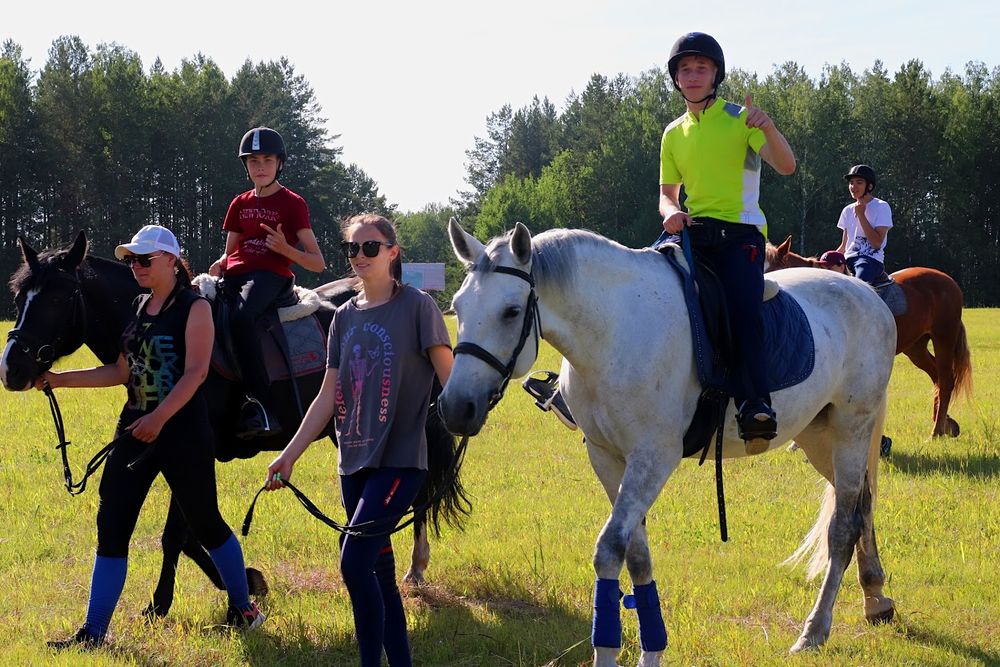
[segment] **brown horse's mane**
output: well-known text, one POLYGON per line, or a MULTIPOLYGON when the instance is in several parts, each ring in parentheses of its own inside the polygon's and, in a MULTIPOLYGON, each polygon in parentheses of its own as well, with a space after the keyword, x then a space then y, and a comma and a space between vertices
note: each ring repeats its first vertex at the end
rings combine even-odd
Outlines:
POLYGON ((766 243, 765 250, 765 259, 767 263, 767 271, 772 271, 785 268, 807 267, 812 268, 822 268, 817 256, 803 256, 796 253, 790 249, 790 242, 791 236, 778 247, 769 242, 766 243))

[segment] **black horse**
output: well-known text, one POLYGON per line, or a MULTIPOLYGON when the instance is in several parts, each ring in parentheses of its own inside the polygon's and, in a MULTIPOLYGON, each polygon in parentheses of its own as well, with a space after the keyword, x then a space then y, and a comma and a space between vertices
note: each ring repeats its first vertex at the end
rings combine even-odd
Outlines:
MULTIPOLYGON (((23 262, 10 281, 18 317, 0 361, 0 379, 7 390, 20 391, 31 388, 36 379, 58 359, 86 345, 105 364, 118 359, 120 334, 134 312, 134 301, 140 290, 129 268, 110 260, 87 256, 87 240, 83 231, 69 248, 37 252, 19 238, 23 262)), ((441 519, 458 529, 471 507, 458 476, 449 474, 456 451, 455 439, 442 424, 436 410, 430 410, 427 422, 429 475, 415 506, 434 501, 416 516, 411 564, 404 580, 420 585, 429 562, 428 518, 437 535, 441 519)), ((233 432, 243 394, 241 386, 213 371, 206 381, 206 395, 216 437, 216 456, 219 461, 253 457, 261 451, 281 451, 302 419, 289 379, 271 384, 271 400, 280 422, 289 427, 282 435, 248 441, 236 438, 233 432)), ((157 586, 145 614, 164 616, 173 602, 175 572, 181 552, 191 558, 220 590, 225 586, 207 552, 192 536, 178 504, 172 500, 162 536, 163 562, 157 586)), ((328 330, 335 306, 354 295, 350 281, 336 281, 316 290, 326 302, 318 313, 322 325, 328 330)), ((306 408, 320 388, 322 372, 297 378, 301 402, 306 408)), ((246 568, 252 593, 265 594, 267 585, 257 570, 246 568)), ((325 435, 333 435, 329 425, 325 435)))

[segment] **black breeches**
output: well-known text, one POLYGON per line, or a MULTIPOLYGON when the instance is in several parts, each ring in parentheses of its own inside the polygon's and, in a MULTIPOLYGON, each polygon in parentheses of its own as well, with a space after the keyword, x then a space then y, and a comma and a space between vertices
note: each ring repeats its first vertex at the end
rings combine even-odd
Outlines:
POLYGON ((290 293, 294 282, 292 278, 284 277, 268 271, 259 270, 225 279, 230 287, 239 289, 242 299, 232 318, 232 329, 231 334, 243 373, 243 378, 250 391, 257 399, 262 400, 269 384, 262 359, 256 328, 257 320, 282 297, 290 293))
MULTIPOLYGON (((115 447, 107 459, 100 486, 100 503, 97 516, 98 543, 97 555, 111 557, 124 557, 128 555, 129 543, 146 496, 157 475, 162 472, 194 535, 206 549, 218 548, 233 533, 219 512, 216 491, 214 448, 211 431, 205 415, 198 414, 196 419, 186 418, 183 410, 170 420, 154 443, 147 444, 130 437, 123 438, 115 447), (150 447, 156 448, 150 456, 130 470, 128 465, 139 458, 150 447)), ((123 417, 116 432, 116 439, 135 417, 123 417)))

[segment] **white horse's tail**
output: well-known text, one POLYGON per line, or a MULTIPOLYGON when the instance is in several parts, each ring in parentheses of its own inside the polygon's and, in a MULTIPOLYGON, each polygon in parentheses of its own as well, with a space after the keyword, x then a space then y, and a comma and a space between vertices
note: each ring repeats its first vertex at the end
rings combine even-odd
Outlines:
MULTIPOLYGON (((807 579, 811 580, 820 574, 824 574, 829 564, 828 531, 835 509, 836 499, 834 486, 828 483, 824 492, 817 521, 796 550, 782 565, 796 566, 808 557, 808 562, 806 571, 807 579)), ((883 397, 871 436, 868 453, 866 479, 871 498, 870 510, 862 513, 864 524, 863 530, 870 531, 877 496, 880 447, 887 406, 887 398, 883 397)))

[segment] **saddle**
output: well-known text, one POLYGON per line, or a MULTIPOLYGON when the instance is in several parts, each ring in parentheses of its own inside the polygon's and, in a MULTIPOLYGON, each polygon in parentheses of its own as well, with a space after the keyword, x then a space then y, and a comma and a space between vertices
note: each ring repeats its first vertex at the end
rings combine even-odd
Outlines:
MULTIPOLYGON (((286 299, 282 299, 258 320, 256 332, 269 381, 273 382, 325 371, 326 359, 326 333, 316 314, 320 308, 333 308, 313 291, 296 285, 286 299)), ((231 318, 241 296, 229 290, 220 289, 220 280, 202 273, 192 281, 202 295, 211 302, 215 324, 215 340, 211 363, 214 370, 227 379, 238 380, 242 375, 231 337, 231 318)))
POLYGON ((898 317, 907 313, 907 301, 905 293, 902 287, 896 283, 894 279, 885 272, 882 275, 872 286, 872 287, 889 308, 894 317, 898 317))
MULTIPOLYGON (((703 390, 693 419, 684 437, 684 456, 689 457, 708 449, 720 410, 725 410, 739 380, 733 372, 736 356, 735 337, 739 332, 732 329, 721 283, 710 267, 693 254, 695 269, 693 277, 687 259, 680 246, 670 243, 655 246, 681 278, 691 326, 696 365, 703 390)), ((767 357, 769 391, 775 391, 799 384, 810 375, 815 363, 815 347, 811 329, 800 305, 774 281, 765 278, 763 315, 764 329, 764 351, 767 357)))

